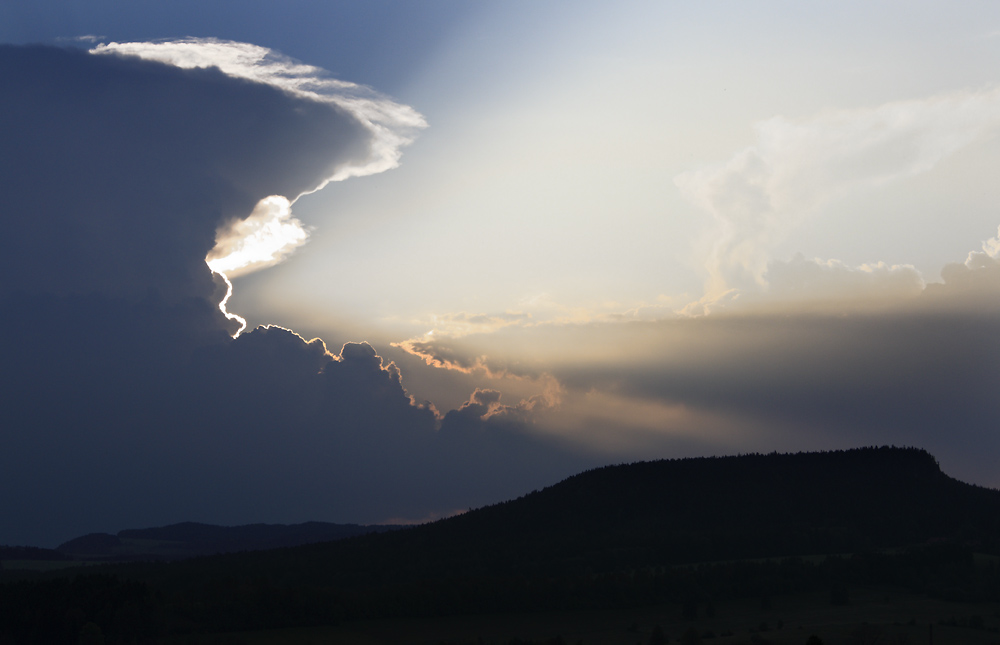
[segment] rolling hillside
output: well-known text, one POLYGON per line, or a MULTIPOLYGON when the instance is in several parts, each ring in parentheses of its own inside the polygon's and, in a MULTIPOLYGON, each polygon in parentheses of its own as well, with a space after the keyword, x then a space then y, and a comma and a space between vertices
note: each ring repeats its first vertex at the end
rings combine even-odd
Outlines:
POLYGON ((144 631, 121 632, 140 640, 143 634, 250 630, 329 624, 360 619, 463 615, 525 611, 607 609, 670 604, 687 607, 724 600, 829 591, 832 601, 846 603, 853 585, 891 585, 942 599, 1000 601, 1000 573, 994 556, 984 568, 973 553, 1000 555, 1000 492, 965 484, 943 474, 931 454, 916 449, 868 448, 840 452, 757 455, 635 463, 591 470, 529 495, 424 526, 291 548, 228 554, 157 565, 136 563, 102 566, 99 573, 69 580, 72 573, 53 572, 33 583, 0 586, 0 625, 18 622, 16 616, 46 616, 57 625, 73 609, 101 597, 106 614, 128 613, 144 631))

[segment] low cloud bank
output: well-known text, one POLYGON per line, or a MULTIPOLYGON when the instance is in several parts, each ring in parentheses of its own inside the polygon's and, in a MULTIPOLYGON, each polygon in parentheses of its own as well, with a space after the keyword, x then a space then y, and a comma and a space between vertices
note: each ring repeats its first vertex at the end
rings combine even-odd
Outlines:
POLYGON ((912 268, 879 266, 864 270, 801 259, 770 265, 771 291, 735 300, 713 315, 635 322, 540 325, 454 339, 427 339, 403 347, 439 367, 489 365, 494 373, 530 378, 543 369, 561 390, 559 413, 537 410, 532 418, 535 426, 605 453, 630 458, 663 454, 711 454, 752 451, 820 449, 889 443, 926 447, 939 457, 950 474, 985 485, 1000 486, 994 466, 1000 438, 992 429, 1000 408, 994 389, 1000 380, 1000 262, 989 254, 996 246, 991 239, 964 261, 944 267, 942 281, 925 285, 912 268))

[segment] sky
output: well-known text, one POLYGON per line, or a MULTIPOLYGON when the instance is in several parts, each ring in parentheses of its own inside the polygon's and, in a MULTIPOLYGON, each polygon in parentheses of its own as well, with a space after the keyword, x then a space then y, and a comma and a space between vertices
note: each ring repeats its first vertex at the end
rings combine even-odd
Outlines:
POLYGON ((51 546, 83 534, 175 523, 420 522, 522 495, 586 468, 636 460, 893 444, 926 448, 954 478, 998 488, 1000 349, 1000 182, 1000 8, 991 3, 589 2, 148 2, 0 0, 0 217, 2 408, 0 543, 51 546))

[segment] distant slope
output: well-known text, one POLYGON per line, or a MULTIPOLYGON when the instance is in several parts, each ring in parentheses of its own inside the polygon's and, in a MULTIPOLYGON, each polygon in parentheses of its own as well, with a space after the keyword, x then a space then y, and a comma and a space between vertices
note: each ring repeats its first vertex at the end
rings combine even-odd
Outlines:
POLYGON ((853 552, 950 541, 967 544, 983 552, 1000 553, 1000 492, 959 482, 942 473, 935 459, 924 450, 884 447, 820 453, 754 455, 658 461, 606 467, 578 474, 542 491, 408 531, 304 549, 303 557, 327 556, 337 559, 339 576, 353 571, 362 579, 372 569, 391 570, 395 579, 420 579, 447 570, 456 575, 484 572, 599 571, 736 559, 853 552))
MULTIPOLYGON (((72 573, 50 572, 36 584, 0 585, 0 637, 5 625, 25 642, 48 625, 56 625, 97 597, 110 599, 99 606, 135 616, 148 634, 249 630, 335 623, 342 620, 569 609, 603 609, 667 603, 689 606, 727 599, 829 591, 831 602, 846 602, 850 585, 892 585, 952 600, 1000 601, 1000 567, 976 565, 973 551, 1000 555, 1000 491, 971 486, 946 476, 930 454, 917 449, 867 448, 838 452, 689 459, 611 466, 585 472, 538 492, 428 525, 291 548, 228 554, 167 564, 117 564, 68 582, 72 573), (826 559, 785 559, 806 554, 850 554, 826 559)), ((237 544, 236 535, 256 535, 261 526, 230 529, 187 524, 110 536, 140 542, 237 544)), ((107 539, 97 536, 82 546, 91 548, 107 539)), ((110 618, 102 629, 117 629, 110 618)), ((127 641, 135 632, 117 632, 127 641)))
POLYGON ((57 547, 56 551, 64 557, 82 560, 120 561, 143 560, 175 560, 204 555, 283 548, 330 541, 402 528, 398 526, 342 524, 311 522, 291 525, 271 524, 255 524, 232 527, 187 522, 156 528, 122 530, 116 535, 102 533, 90 534, 73 539, 57 547))
POLYGON ((7 560, 40 561, 60 561, 69 559, 65 555, 55 550, 35 547, 19 546, 5 546, 0 546, 0 562, 7 560))
POLYGON ((960 482, 942 473, 934 457, 920 449, 883 447, 816 453, 750 455, 641 462, 593 469, 526 496, 411 529, 342 542, 341 538, 386 531, 389 527, 327 524, 216 526, 192 523, 80 537, 57 548, 67 556, 106 559, 176 559, 188 556, 314 544, 297 552, 310 569, 329 558, 336 560, 337 578, 364 577, 372 570, 387 570, 395 579, 431 577, 444 570, 478 575, 482 571, 604 570, 752 558, 853 552, 949 541, 966 544, 984 552, 1000 553, 1000 492, 960 482))
POLYGON ((946 476, 930 454, 917 449, 867 448, 823 453, 753 455, 659 461, 607 467, 588 471, 526 496, 411 529, 275 551, 261 551, 179 563, 168 568, 129 572, 206 609, 190 619, 222 629, 244 624, 256 628, 362 617, 524 611, 545 608, 616 607, 665 599, 761 593, 768 579, 778 588, 816 589, 839 579, 870 577, 879 584, 902 583, 921 589, 943 589, 939 570, 960 576, 950 584, 952 597, 1000 598, 996 580, 984 583, 973 570, 971 551, 1000 554, 1000 492, 969 485, 946 476), (744 563, 754 558, 861 553, 839 564, 774 566, 744 563), (735 561, 743 564, 677 569, 674 565, 735 561), (891 549, 900 555, 877 555, 878 549, 891 549), (285 608, 264 619, 275 605, 285 608))
MULTIPOLYGON (((885 447, 821 453, 755 455, 648 462, 601 468, 576 475, 556 485, 516 501, 490 507, 450 520, 450 530, 480 534, 482 539, 497 544, 532 536, 529 542, 550 537, 562 544, 561 551, 578 542, 589 551, 610 543, 620 548, 653 549, 662 563, 852 551, 917 544, 938 539, 974 540, 995 549, 1000 525, 1000 492, 962 483, 942 473, 934 457, 922 450, 885 447)), ((446 522, 438 529, 445 533, 446 522)))

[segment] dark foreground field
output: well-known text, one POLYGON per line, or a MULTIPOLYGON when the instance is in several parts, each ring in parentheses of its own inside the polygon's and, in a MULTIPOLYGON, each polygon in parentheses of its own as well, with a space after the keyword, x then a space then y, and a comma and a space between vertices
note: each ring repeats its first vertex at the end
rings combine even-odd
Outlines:
POLYGON ((175 637, 159 641, 165 645, 267 645, 289 643, 306 645, 336 643, 346 645, 433 644, 508 645, 512 643, 544 643, 630 645, 651 643, 656 625, 660 627, 667 643, 682 645, 804 645, 815 634, 825 645, 960 645, 992 645, 1000 643, 1000 604, 994 602, 962 603, 930 599, 923 595, 890 588, 852 589, 849 605, 832 605, 826 592, 768 598, 764 607, 758 598, 714 604, 714 616, 707 616, 703 606, 695 618, 684 619, 681 606, 664 605, 618 610, 573 611, 464 616, 443 618, 361 621, 341 626, 286 629, 257 632, 175 637))

